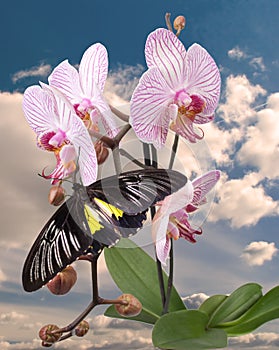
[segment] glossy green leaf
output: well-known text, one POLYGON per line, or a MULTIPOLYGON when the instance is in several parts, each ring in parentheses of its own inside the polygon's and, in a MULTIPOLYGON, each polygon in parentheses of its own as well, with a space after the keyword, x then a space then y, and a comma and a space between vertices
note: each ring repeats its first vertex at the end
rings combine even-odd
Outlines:
POLYGON ((212 314, 208 326, 213 327, 223 323, 232 321, 236 319, 246 312, 258 299, 262 297, 262 287, 255 283, 247 283, 237 289, 226 298, 217 308, 212 314))
POLYGON ((227 337, 225 332, 220 329, 205 329, 208 322, 208 316, 204 313, 197 310, 181 310, 183 311, 172 312, 161 317, 156 323, 153 329, 152 339, 154 346, 164 349, 171 349, 182 350, 189 349, 193 350, 198 349, 210 349, 223 348, 227 346, 227 337))
MULTIPOLYGON (((145 252, 133 242, 127 239, 122 239, 120 245, 110 248, 105 248, 105 258, 108 269, 117 286, 125 293, 129 293, 132 294, 139 299, 143 306, 145 313, 149 314, 148 318, 153 320, 161 316, 162 312, 162 305, 159 287, 156 262, 145 252)), ((182 310, 186 308, 182 300, 174 287, 173 287, 169 306, 169 310, 172 311, 182 310)), ((165 286, 167 283, 167 276, 164 272, 164 278, 165 286)), ((147 317, 144 316, 140 321, 147 322, 147 317)))
POLYGON ((211 318, 216 309, 221 305, 228 296, 226 295, 213 295, 207 299, 200 305, 199 310, 206 313, 209 317, 210 318, 211 318))
POLYGON ((244 314, 239 318, 234 321, 223 324, 221 327, 227 332, 228 336, 237 336, 245 334, 252 332, 260 326, 265 323, 274 319, 279 318, 279 286, 276 286, 262 297, 244 314))

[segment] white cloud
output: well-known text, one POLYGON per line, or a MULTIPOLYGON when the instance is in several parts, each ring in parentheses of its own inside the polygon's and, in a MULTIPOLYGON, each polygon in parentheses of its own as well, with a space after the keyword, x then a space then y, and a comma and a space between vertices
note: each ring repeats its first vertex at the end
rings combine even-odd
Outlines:
POLYGON ((1 313, 0 316, 0 324, 15 324, 27 318, 28 318, 28 316, 17 312, 16 311, 12 311, 8 313, 1 313))
POLYGON ((247 132, 246 140, 242 145, 237 155, 237 158, 241 165, 245 166, 249 165, 257 167, 262 175, 270 179, 276 179, 279 175, 279 167, 274 165, 279 163, 279 93, 275 93, 270 95, 267 101, 267 108, 257 112, 257 120, 255 124, 248 127, 247 132))
POLYGON ((19 80, 23 79, 24 78, 36 76, 40 77, 44 77, 48 76, 51 71, 51 65, 42 63, 38 66, 35 66, 29 69, 19 71, 12 75, 12 82, 15 83, 19 80))
POLYGON ((258 350, 266 349, 271 350, 273 349, 273 345, 277 350, 277 347, 279 343, 279 334, 271 332, 258 332, 260 333, 250 334, 232 338, 229 339, 229 345, 228 349, 234 348, 233 349, 241 347, 242 348, 254 348, 258 350))
POLYGON ((187 308, 194 309, 195 309, 199 308, 202 303, 207 299, 208 299, 209 296, 204 293, 196 293, 189 296, 183 297, 182 299, 184 302, 187 308))
POLYGON ((266 91, 259 85, 252 85, 245 75, 231 76, 226 79, 226 101, 224 104, 220 104, 217 113, 220 113, 224 120, 228 123, 235 123, 241 126, 245 125, 249 122, 251 118, 255 118, 255 112, 252 105, 260 95, 266 95, 266 91))
POLYGON ((260 174, 252 172, 239 179, 229 179, 224 175, 217 185, 217 193, 218 203, 213 203, 213 209, 209 219, 212 221, 216 221, 222 219, 230 220, 233 227, 238 228, 245 226, 249 226, 256 225, 257 223, 262 217, 275 215, 278 211, 278 203, 265 193, 264 187, 259 183, 262 179, 260 174))
POLYGON ((257 70, 263 71, 262 72, 266 70, 266 66, 265 65, 262 57, 255 57, 250 60, 249 65, 256 69, 257 70))
POLYGON ((248 245, 245 248, 242 255, 240 256, 251 266, 259 266, 263 265, 266 261, 271 261, 274 256, 277 252, 278 250, 275 245, 275 243, 270 243, 263 241, 260 241, 256 242, 252 242, 248 245))
POLYGON ((7 277, 2 270, 1 268, 0 270, 0 283, 7 280, 7 277))
POLYGON ((248 57, 247 53, 243 50, 241 49, 237 46, 228 51, 228 54, 229 58, 234 59, 238 61, 245 59, 248 57))
POLYGON ((110 71, 107 79, 104 92, 105 96, 111 105, 118 107, 129 102, 133 92, 138 82, 140 75, 144 72, 144 67, 138 63, 136 66, 130 66, 126 65, 120 66, 117 70, 110 71))

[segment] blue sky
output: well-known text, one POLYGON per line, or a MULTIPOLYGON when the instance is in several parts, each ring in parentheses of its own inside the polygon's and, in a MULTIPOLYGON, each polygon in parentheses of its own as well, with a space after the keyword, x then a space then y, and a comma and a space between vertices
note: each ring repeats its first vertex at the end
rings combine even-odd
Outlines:
MULTIPOLYGON (((17 0, 1 3, 2 18, 0 24, 1 41, 0 72, 1 190, 2 197, 0 244, 0 349, 38 349, 37 330, 44 324, 53 322, 62 326, 70 322, 90 300, 90 286, 87 280, 89 272, 85 264, 78 265, 78 283, 70 294, 64 297, 53 297, 44 289, 32 294, 25 293, 21 286, 21 269, 28 250, 39 231, 54 210, 47 202, 49 185, 36 174, 53 159, 36 148, 35 137, 24 120, 21 104, 23 91, 30 85, 45 81, 53 68, 67 57, 73 65, 78 64, 85 49, 95 42, 102 42, 109 52, 110 72, 106 87, 106 97, 117 106, 127 104, 140 74, 146 69, 143 49, 147 35, 154 29, 165 26, 164 18, 165 12, 171 12, 173 20, 176 15, 183 14, 187 20, 186 28, 180 37, 187 48, 196 41, 208 50, 219 66, 222 78, 222 93, 214 124, 205 127, 205 140, 196 148, 181 142, 179 160, 183 165, 188 176, 215 167, 222 170, 223 175, 210 206, 206 207, 201 217, 193 218, 194 222, 203 224, 203 234, 194 245, 180 241, 175 244, 176 255, 175 284, 188 303, 197 304, 207 296, 217 293, 229 293, 245 282, 252 281, 262 284, 265 291, 278 284, 278 250, 279 198, 278 187, 279 169, 278 165, 279 113, 279 43, 278 0, 272 0, 214 0, 200 0, 189 2, 175 0, 106 2, 102 1, 49 1, 45 3, 31 0, 23 2, 17 0)), ((60 349, 151 349, 150 330, 130 323, 116 323, 103 317, 99 309, 89 315, 93 329, 84 340, 70 340, 54 348, 60 349)), ((279 349, 278 321, 274 321, 261 328, 255 334, 231 340, 229 348, 279 349)), ((118 296, 119 292, 112 282, 102 261, 100 286, 103 295, 110 297, 118 296)))

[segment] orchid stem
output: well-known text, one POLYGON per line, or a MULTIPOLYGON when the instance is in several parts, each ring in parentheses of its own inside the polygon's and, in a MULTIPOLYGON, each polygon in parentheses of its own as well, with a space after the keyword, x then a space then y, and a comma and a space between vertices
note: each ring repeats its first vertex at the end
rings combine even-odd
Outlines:
POLYGON ((171 154, 169 165, 169 169, 172 169, 173 167, 176 154, 178 146, 179 136, 178 134, 175 134, 175 137, 173 143, 171 154))
POLYGON ((171 237, 170 242, 170 258, 169 275, 167 287, 167 293, 163 310, 163 314, 167 313, 168 311, 169 304, 173 285, 173 270, 174 266, 173 262, 174 258, 173 249, 173 240, 171 237))
POLYGON ((122 112, 117 109, 111 105, 110 104, 110 108, 113 113, 120 119, 123 121, 128 123, 129 121, 129 116, 122 112))
POLYGON ((166 13, 165 15, 165 19, 166 25, 169 31, 170 30, 172 32, 173 32, 172 23, 171 25, 170 19, 171 13, 166 13))
MULTIPOLYGON (((143 150, 145 162, 146 167, 147 166, 152 166, 156 168, 157 168, 158 165, 157 152, 154 146, 152 144, 151 146, 149 144, 143 143, 143 150), (150 151, 150 147, 151 147, 151 154, 150 151), (151 156, 152 154, 152 158, 151 160, 151 156)), ((156 246, 155 248, 155 252, 157 269, 158 279, 161 297, 162 303, 163 308, 164 308, 166 297, 164 285, 163 272, 161 263, 158 258, 157 255, 156 250, 156 246)), ((155 207, 152 206, 150 210, 151 212, 151 219, 153 219, 155 215, 155 207)))
POLYGON ((151 166, 151 158, 149 144, 143 143, 143 149, 144 157, 144 161, 146 166, 151 166))
POLYGON ((113 153, 112 151, 114 163, 116 174, 118 175, 120 174, 122 170, 121 167, 120 154, 119 147, 116 147, 113 151, 113 153))
POLYGON ((118 150, 120 151, 120 155, 124 156, 125 157, 130 160, 138 166, 145 169, 150 167, 143 164, 143 163, 136 159, 125 150, 123 149, 118 150))

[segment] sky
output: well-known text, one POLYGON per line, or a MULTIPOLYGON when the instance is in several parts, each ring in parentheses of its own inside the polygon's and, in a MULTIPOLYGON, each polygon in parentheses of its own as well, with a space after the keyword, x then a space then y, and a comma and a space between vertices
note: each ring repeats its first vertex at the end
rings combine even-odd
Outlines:
MULTIPOLYGON (((246 282, 256 282, 262 285, 265 292, 278 284, 279 173, 279 77, 278 0, 209 0, 183 1, 176 0, 108 1, 66 0, 42 2, 41 1, 1 1, 0 37, 1 41, 0 70, 1 195, 0 266, 0 349, 36 349, 41 346, 37 334, 43 324, 54 323, 63 326, 72 321, 90 300, 89 270, 85 262, 75 263, 79 280, 69 295, 63 297, 51 296, 46 288, 30 294, 23 291, 21 284, 22 266, 33 241, 55 209, 48 204, 47 197, 50 184, 36 174, 53 161, 52 157, 36 147, 34 134, 25 121, 22 109, 22 94, 28 86, 44 82, 55 66, 65 59, 77 66, 83 53, 92 43, 101 42, 109 52, 110 69, 105 90, 108 101, 118 108, 128 108, 128 102, 140 76, 145 71, 144 46, 147 35, 158 27, 165 27, 164 14, 170 11, 172 19, 181 14, 187 18, 186 28, 179 37, 187 49, 194 41, 205 47, 214 58, 221 72, 222 84, 220 101, 214 122, 204 126, 205 138, 198 146, 181 141, 175 167, 182 167, 189 177, 214 168, 222 170, 222 176, 208 204, 200 215, 192 218, 194 224, 202 224, 203 232, 194 245, 181 240, 175 243, 175 285, 188 306, 196 307, 210 295, 229 293, 246 282)), ((105 318, 102 308, 93 311, 88 318, 92 329, 84 339, 73 338, 52 347, 56 349, 153 349, 149 328, 136 323, 105 318)), ((230 339, 228 349, 279 349, 278 321, 271 321, 252 334, 230 339)), ((116 297, 121 293, 111 280, 102 257, 99 268, 101 296, 116 297)), ((135 238, 143 245, 151 242, 147 232, 135 238)), ((123 148, 134 146, 134 138, 130 134, 122 143, 123 148)), ((160 160, 164 165, 164 154, 159 154, 160 160)))

